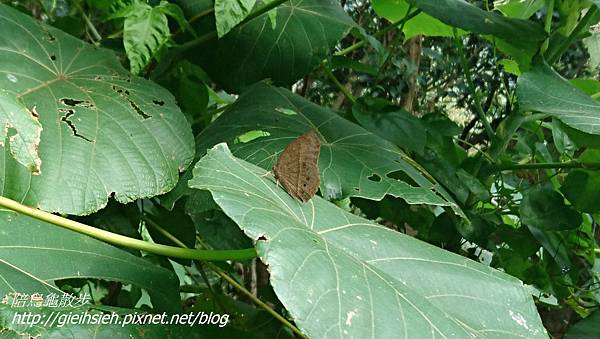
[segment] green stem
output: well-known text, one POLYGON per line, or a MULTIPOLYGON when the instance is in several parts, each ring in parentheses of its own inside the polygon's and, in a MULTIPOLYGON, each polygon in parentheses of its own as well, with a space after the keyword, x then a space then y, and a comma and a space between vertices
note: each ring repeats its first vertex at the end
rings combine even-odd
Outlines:
POLYGON ((458 36, 456 28, 453 28, 454 32, 454 36, 455 44, 457 47, 463 72, 467 83, 467 87, 474 100, 474 107, 477 114, 484 127, 490 141, 495 141, 495 134, 489 122, 486 117, 481 103, 481 99, 472 79, 470 69, 465 55, 463 43, 460 37, 458 36))
POLYGON ((102 38, 93 24, 79 3, 76 0, 75 4, 77 8, 80 12, 88 28, 92 34, 95 40, 96 40, 95 43, 98 43, 102 38))
POLYGON ((546 0, 547 4, 546 16, 545 21, 545 30, 548 34, 548 36, 545 41, 542 47, 542 52, 544 52, 548 49, 550 36, 551 29, 553 16, 555 4, 555 0, 546 0))
POLYGON ((519 164, 499 164, 494 166, 493 169, 495 171, 518 170, 537 169, 571 169, 575 168, 595 170, 600 170, 600 162, 589 162, 569 161, 571 162, 559 163, 541 163, 519 164))
POLYGON ((568 37, 564 39, 558 44, 549 49, 547 53, 546 58, 547 62, 551 65, 555 63, 575 40, 580 37, 583 32, 589 29, 590 23, 591 25, 593 19, 598 15, 599 10, 597 6, 592 5, 583 18, 579 22, 573 31, 569 35, 568 37))
POLYGON ((379 75, 380 74, 386 69, 390 62, 392 58, 392 54, 394 54, 399 43, 401 38, 404 36, 402 32, 407 21, 405 19, 410 15, 413 8, 413 4, 411 3, 408 8, 406 13, 401 24, 397 31, 399 31, 397 35, 394 39, 391 44, 389 53, 386 56, 384 61, 380 67, 377 74, 379 75))
MULTIPOLYGON (((223 279, 227 281, 231 285, 246 296, 255 303, 281 322, 286 326, 299 335, 304 338, 307 338, 300 330, 279 314, 263 302, 234 279, 217 266, 208 262, 203 262, 200 266, 205 265, 212 270, 223 279)), ((164 234, 170 239, 174 239, 173 241, 186 250, 187 246, 181 241, 157 224, 152 222, 151 226, 156 228, 164 234)), ((202 272, 202 267, 199 268, 202 272)))
MULTIPOLYGON (((375 37, 378 37, 384 34, 400 25, 404 24, 422 12, 419 8, 409 15, 397 21, 390 24, 372 35, 375 37)), ((337 56, 342 56, 350 53, 359 48, 360 48, 366 44, 366 41, 362 40, 338 52, 333 54, 337 56)))
POLYGON ((295 326, 282 316, 276 312, 270 307, 263 302, 249 291, 242 286, 234 279, 228 275, 221 269, 217 266, 208 262, 203 263, 212 270, 218 275, 251 300, 257 305, 262 308, 302 338, 308 338, 295 326))
POLYGON ((342 84, 339 81, 332 72, 327 66, 325 62, 324 61, 321 65, 323 70, 326 74, 328 77, 352 104, 356 104, 356 99, 350 91, 342 84))
POLYGON ((188 259, 221 261, 230 260, 247 260, 256 257, 256 252, 254 248, 238 250, 203 250, 187 249, 151 243, 141 240, 128 237, 103 230, 43 211, 26 206, 0 195, 0 206, 31 217, 52 224, 116 245, 139 250, 145 251, 149 253, 171 257, 188 259))

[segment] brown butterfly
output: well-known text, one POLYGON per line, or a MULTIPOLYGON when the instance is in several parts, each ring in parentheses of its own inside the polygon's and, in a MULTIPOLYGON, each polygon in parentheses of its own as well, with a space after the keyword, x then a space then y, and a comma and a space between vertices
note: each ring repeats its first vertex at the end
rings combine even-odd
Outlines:
POLYGON ((305 203, 312 198, 318 190, 320 182, 318 162, 320 151, 320 140, 317 134, 313 131, 309 131, 290 143, 281 154, 273 169, 275 177, 283 186, 291 196, 305 203))

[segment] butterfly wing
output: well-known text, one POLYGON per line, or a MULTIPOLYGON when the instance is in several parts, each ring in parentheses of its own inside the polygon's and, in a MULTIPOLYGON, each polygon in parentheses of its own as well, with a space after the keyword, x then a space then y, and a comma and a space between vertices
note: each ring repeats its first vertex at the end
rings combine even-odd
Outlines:
POLYGON ((318 190, 320 182, 318 166, 318 161, 320 153, 320 141, 318 136, 311 131, 299 137, 287 146, 280 156, 274 167, 274 173, 276 178, 291 196, 303 202, 310 200, 318 190))

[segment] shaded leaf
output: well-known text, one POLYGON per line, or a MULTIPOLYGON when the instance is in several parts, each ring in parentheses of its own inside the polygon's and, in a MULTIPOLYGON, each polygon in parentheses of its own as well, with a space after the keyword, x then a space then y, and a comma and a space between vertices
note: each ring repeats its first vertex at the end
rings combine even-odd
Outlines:
POLYGON ((342 37, 346 35, 354 23, 336 0, 290 0, 277 7, 277 24, 274 29, 267 13, 234 28, 226 35, 212 44, 204 45, 188 54, 190 59, 201 64, 215 81, 231 92, 239 92, 248 86, 262 79, 271 79, 276 85, 290 85, 309 72, 323 60, 342 37))
POLYGON ((264 174, 265 170, 233 157, 225 144, 219 144, 197 163, 190 187, 210 190, 217 204, 255 241, 260 257, 270 268, 270 278, 274 290, 301 330, 312 338, 337 337, 380 338, 396 337, 421 338, 435 336, 492 338, 503 332, 530 338, 547 338, 531 297, 518 280, 493 269, 378 225, 342 210, 317 196, 304 204, 298 203, 264 174))
POLYGON ((73 278, 90 278, 121 282, 136 285, 147 290, 153 298, 154 307, 164 310, 177 311, 177 305, 173 300, 178 300, 178 281, 174 274, 166 269, 156 266, 145 260, 122 250, 87 236, 8 211, 0 211, 0 283, 0 296, 11 292, 24 293, 63 293, 52 283, 57 280, 73 278))
POLYGON ((520 216, 523 223, 530 226, 544 230, 561 230, 574 229, 580 226, 582 221, 581 215, 564 203, 564 199, 562 195, 551 188, 545 187, 529 189, 524 193, 520 208, 520 216))
POLYGON ((598 325, 600 322, 600 310, 593 311, 592 314, 586 318, 579 321, 573 325, 569 327, 565 334, 563 338, 566 339, 583 339, 596 338, 600 337, 600 328, 598 325))
MULTIPOLYGON (((562 192, 565 196, 574 206, 578 210, 582 212, 593 213, 600 212, 600 172, 581 169, 576 169, 569 172, 561 188, 562 192)), ((592 158, 591 161, 598 160, 598 152, 588 151, 579 159, 582 160, 586 160, 586 158, 592 158)))
POLYGON ((222 37, 237 25, 244 20, 251 11, 257 0, 215 0, 214 6, 215 12, 216 26, 218 37, 222 37))
POLYGON ((408 112, 399 107, 395 106, 386 100, 378 98, 364 97, 358 99, 352 110, 353 115, 360 125, 369 131, 391 142, 408 150, 414 151, 420 154, 423 153, 426 141, 426 134, 425 127, 420 120, 408 112))
POLYGON ((566 80, 553 70, 547 64, 536 64, 529 71, 524 73, 518 80, 517 93, 521 111, 537 111, 550 114, 571 127, 590 134, 600 134, 600 102, 593 100, 590 96, 573 86, 566 80))
POLYGON ((546 38, 546 34, 541 25, 527 20, 505 17, 495 12, 491 12, 483 10, 463 0, 413 0, 416 6, 426 13, 451 26, 459 28, 475 33, 492 35, 505 40, 519 46, 526 46, 536 42, 540 42, 546 38))
POLYGON ((197 137, 198 143, 197 149, 203 151, 223 141, 229 142, 235 155, 267 169, 272 169, 279 154, 292 140, 310 130, 318 131, 321 141, 321 149, 319 163, 321 178, 321 194, 327 199, 340 199, 349 196, 380 200, 387 194, 400 197, 412 204, 427 204, 454 207, 459 214, 457 205, 437 194, 445 194, 439 185, 429 180, 412 160, 391 143, 342 118, 335 113, 312 103, 284 89, 272 87, 261 83, 256 85, 245 93, 216 120, 197 137), (256 131, 262 132, 262 136, 242 143, 240 137, 256 131), (402 176, 402 180, 397 180, 396 171, 402 176))
POLYGON ((89 214, 105 206, 111 193, 120 202, 125 203, 139 198, 157 195, 169 191, 177 182, 179 170, 185 169, 194 156, 193 139, 190 127, 169 92, 151 82, 131 75, 123 69, 111 51, 94 47, 56 29, 45 25, 4 5, 0 5, 0 24, 3 33, 0 37, 0 88, 10 88, 13 103, 18 102, 23 109, 16 113, 28 115, 23 119, 31 119, 34 107, 43 130, 38 148, 41 161, 41 175, 33 176, 26 168, 15 161, 6 146, 0 150, 0 194, 48 211, 75 214, 89 214))

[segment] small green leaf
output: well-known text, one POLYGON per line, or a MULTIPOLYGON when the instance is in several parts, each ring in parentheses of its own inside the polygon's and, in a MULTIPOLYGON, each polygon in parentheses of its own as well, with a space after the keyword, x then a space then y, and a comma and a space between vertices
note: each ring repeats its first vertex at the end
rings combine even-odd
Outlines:
POLYGON ((588 95, 575 87, 553 70, 547 64, 536 64, 529 71, 524 73, 518 80, 517 93, 521 111, 536 111, 552 115, 571 127, 590 134, 600 134, 600 102, 594 100, 588 95))
POLYGON ((529 189, 524 193, 520 208, 520 213, 521 221, 525 224, 543 230, 563 230, 574 229, 580 226, 582 221, 581 215, 569 206, 565 204, 563 196, 559 193, 552 189, 547 187, 529 189))
POLYGON ((516 337, 547 338, 530 294, 518 280, 501 272, 425 243, 347 212, 316 196, 306 203, 302 204, 293 199, 267 175, 265 170, 234 157, 224 143, 212 148, 196 165, 190 187, 210 191, 215 201, 232 220, 254 241, 262 261, 269 266, 271 284, 275 292, 301 330, 311 338, 342 337, 365 338, 395 338, 400 334, 407 338, 445 337, 450 338, 486 337, 490 333, 510 333, 516 337))
POLYGON ((257 0, 215 0, 214 6, 215 12, 216 27, 219 38, 226 34, 237 25, 244 20, 251 11, 257 0))
POLYGON ((600 172, 578 169, 577 169, 570 172, 566 178, 561 189, 562 192, 565 196, 574 206, 578 210, 582 212, 593 213, 600 212, 600 172))
POLYGON ((138 75, 164 45, 170 40, 170 32, 168 24, 168 20, 163 10, 159 7, 153 7, 140 1, 136 1, 130 5, 130 14, 126 16, 124 24, 123 39, 125 50, 129 59, 131 72, 138 75))

